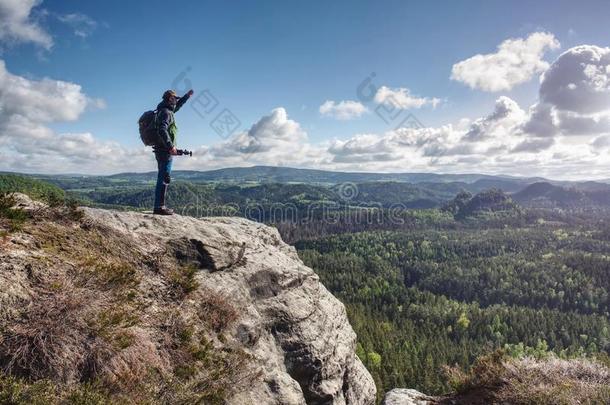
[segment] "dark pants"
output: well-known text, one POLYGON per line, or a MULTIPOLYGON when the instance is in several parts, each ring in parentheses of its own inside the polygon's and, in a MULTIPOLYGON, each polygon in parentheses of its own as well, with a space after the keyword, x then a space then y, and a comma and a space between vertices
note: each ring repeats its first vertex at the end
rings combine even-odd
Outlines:
POLYGON ((154 208, 160 208, 165 205, 165 200, 168 187, 171 179, 170 177, 172 166, 172 155, 166 152, 157 151, 155 154, 158 166, 158 174, 156 186, 155 191, 155 197, 154 208))

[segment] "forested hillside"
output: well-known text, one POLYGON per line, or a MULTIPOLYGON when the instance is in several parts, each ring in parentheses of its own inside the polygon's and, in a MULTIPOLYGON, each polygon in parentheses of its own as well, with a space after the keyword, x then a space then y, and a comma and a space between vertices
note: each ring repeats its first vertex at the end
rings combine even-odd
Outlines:
POLYGON ((586 226, 542 222, 534 226, 512 226, 487 229, 467 228, 439 230, 433 228, 403 232, 365 232, 339 235, 296 243, 301 257, 320 274, 323 283, 347 305, 351 321, 359 337, 361 355, 382 391, 399 386, 413 387, 428 393, 443 393, 450 389, 440 369, 445 364, 468 367, 476 357, 495 348, 507 346, 512 351, 550 350, 564 357, 605 354, 610 350, 610 278, 610 240, 608 236, 608 221, 600 222, 592 217, 586 226))
POLYGON ((0 174, 0 194, 5 194, 15 192, 21 192, 32 196, 35 198, 47 201, 63 200, 65 197, 65 192, 60 188, 47 182, 42 181, 32 178, 18 175, 8 174, 0 174))

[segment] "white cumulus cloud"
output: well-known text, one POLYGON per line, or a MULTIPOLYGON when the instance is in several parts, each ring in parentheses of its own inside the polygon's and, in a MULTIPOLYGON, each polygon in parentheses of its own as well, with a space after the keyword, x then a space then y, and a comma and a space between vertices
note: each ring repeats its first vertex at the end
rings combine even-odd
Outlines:
POLYGON ((435 107, 442 101, 437 98, 420 97, 411 94, 410 90, 407 88, 397 88, 393 89, 386 86, 381 86, 377 91, 374 98, 375 102, 386 105, 402 109, 420 108, 427 105, 435 107))
POLYGON ((251 126, 249 130, 239 133, 227 140, 211 146, 209 150, 209 157, 213 159, 212 163, 218 167, 235 166, 243 166, 249 164, 262 164, 273 165, 298 164, 318 162, 321 156, 319 147, 309 144, 307 134, 302 128, 299 123, 289 118, 286 111, 282 106, 272 110, 269 115, 264 116, 251 126))
POLYGON ((513 99, 503 96, 496 100, 494 111, 486 117, 477 119, 473 122, 463 138, 464 141, 473 142, 480 141, 492 137, 500 138, 508 135, 514 131, 515 127, 522 124, 525 118, 525 113, 513 99))
POLYGON ((539 102, 530 109, 530 117, 523 126, 523 131, 533 136, 543 137, 554 136, 560 134, 568 136, 593 136, 610 133, 610 48, 605 48, 589 45, 581 45, 568 50, 561 55, 557 59, 542 76, 539 92, 539 102))
POLYGON ((60 172, 105 173, 133 168, 142 168, 141 163, 151 161, 153 157, 143 149, 129 150, 116 142, 99 140, 90 133, 56 133, 47 125, 57 122, 76 121, 88 107, 100 107, 101 100, 91 99, 84 94, 80 85, 74 83, 46 78, 39 80, 28 79, 11 73, 7 71, 4 61, 0 60, 0 146, 0 160, 3 170, 34 172, 60 172))
POLYGON ((453 65, 451 79, 464 83, 472 88, 492 92, 509 90, 515 86, 530 80, 533 76, 546 70, 549 65, 542 59, 546 51, 558 49, 560 44, 552 33, 538 32, 530 34, 527 38, 507 39, 498 46, 496 53, 476 55, 453 65))
POLYGON ((348 120, 360 117, 360 116, 369 110, 361 103, 356 101, 348 100, 338 102, 327 100, 319 108, 319 112, 324 116, 334 118, 340 120, 348 120))
POLYGON ((52 37, 32 18, 32 9, 40 4, 41 0, 0 0, 0 42, 7 43, 33 43, 49 50, 53 45, 52 37))
POLYGON ((562 54, 543 75, 540 88, 540 101, 552 105, 561 110, 565 110, 583 114, 603 112, 610 109, 610 48, 605 48, 588 45, 582 45, 570 49, 562 54))
POLYGON ((556 59, 542 75, 538 101, 525 110, 513 100, 504 96, 498 98, 492 111, 486 116, 475 119, 463 119, 454 125, 448 124, 439 127, 401 128, 381 134, 360 134, 347 139, 332 141, 326 151, 330 155, 325 161, 326 167, 338 170, 355 170, 408 171, 431 170, 449 172, 461 172, 468 171, 531 176, 538 175, 553 178, 583 178, 606 177, 610 167, 610 94, 608 75, 610 71, 610 49, 584 45, 569 49, 556 59))

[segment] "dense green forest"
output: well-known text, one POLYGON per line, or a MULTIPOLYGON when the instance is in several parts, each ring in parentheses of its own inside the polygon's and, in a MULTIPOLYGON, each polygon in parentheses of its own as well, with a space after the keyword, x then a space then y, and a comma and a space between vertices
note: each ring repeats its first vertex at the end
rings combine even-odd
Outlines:
POLYGON ((610 253, 609 222, 592 217, 587 225, 539 222, 528 226, 506 226, 484 229, 471 225, 457 230, 432 228, 409 231, 374 231, 337 235, 297 243, 300 257, 320 275, 323 283, 346 304, 350 319, 359 337, 359 353, 372 373, 381 392, 398 386, 416 388, 429 393, 445 393, 450 389, 440 369, 445 364, 469 367, 477 356, 499 347, 528 347, 552 351, 564 357, 610 352, 610 277, 610 253))

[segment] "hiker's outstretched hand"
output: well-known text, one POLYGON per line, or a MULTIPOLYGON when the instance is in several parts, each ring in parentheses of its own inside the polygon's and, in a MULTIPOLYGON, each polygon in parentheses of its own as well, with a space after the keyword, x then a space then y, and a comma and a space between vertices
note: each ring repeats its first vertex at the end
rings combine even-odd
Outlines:
POLYGON ((191 89, 192 90, 189 90, 187 94, 189 97, 193 95, 194 93, 195 92, 191 89))

